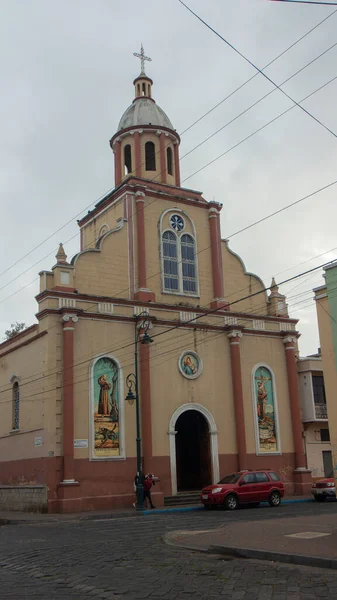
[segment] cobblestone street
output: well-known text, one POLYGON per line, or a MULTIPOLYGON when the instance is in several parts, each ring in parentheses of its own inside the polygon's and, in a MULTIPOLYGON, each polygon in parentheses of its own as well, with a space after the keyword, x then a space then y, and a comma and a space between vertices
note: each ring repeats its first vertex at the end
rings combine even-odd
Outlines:
MULTIPOLYGON (((160 515, 37 525, 5 526, 0 529, 0 574, 1 598, 19 600, 29 598, 82 599, 90 597, 132 600, 149 598, 161 600, 218 598, 236 600, 310 600, 317 598, 337 599, 337 572, 300 567, 296 568, 264 562, 244 560, 227 561, 217 556, 187 551, 166 545, 161 537, 167 532, 183 528, 193 530, 210 529, 234 520, 245 521, 261 519, 261 528, 265 519, 294 513, 298 508, 288 507, 277 512, 272 509, 246 510, 238 511, 235 515, 222 512, 211 513, 205 512, 160 515)), ((301 507, 301 513, 317 510, 317 506, 306 508, 301 507)), ((324 509, 336 511, 335 505, 324 509)))

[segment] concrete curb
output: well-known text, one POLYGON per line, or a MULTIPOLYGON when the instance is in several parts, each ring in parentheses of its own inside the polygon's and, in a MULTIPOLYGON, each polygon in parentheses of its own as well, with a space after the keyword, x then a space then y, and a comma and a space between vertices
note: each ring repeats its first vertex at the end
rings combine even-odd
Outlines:
POLYGON ((217 545, 210 545, 207 551, 209 553, 223 555, 227 557, 238 558, 253 559, 285 563, 289 564, 307 566, 329 569, 337 569, 337 559, 332 559, 314 556, 295 554, 288 554, 279 552, 264 550, 252 549, 229 547, 217 545))

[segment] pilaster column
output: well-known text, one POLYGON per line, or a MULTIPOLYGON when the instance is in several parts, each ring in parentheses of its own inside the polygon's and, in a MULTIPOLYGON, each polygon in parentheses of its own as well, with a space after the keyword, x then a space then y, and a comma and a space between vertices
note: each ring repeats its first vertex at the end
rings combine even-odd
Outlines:
POLYGON ((142 433, 143 454, 144 460, 144 471, 151 469, 152 447, 152 423, 151 400, 150 364, 150 345, 139 343, 139 353, 140 359, 139 363, 140 371, 140 385, 141 411, 142 433))
POLYGON ((179 147, 178 142, 174 143, 174 165, 175 181, 175 185, 179 187, 181 186, 180 175, 180 171, 179 152, 179 147))
POLYGON ((163 183, 167 183, 167 175, 166 177, 167 172, 166 161, 165 135, 162 131, 160 134, 160 158, 161 178, 161 182, 163 183))
POLYGON ((120 184, 122 180, 121 153, 121 143, 119 138, 115 142, 114 152, 115 158, 115 187, 116 187, 120 184))
POLYGON ((152 301, 155 299, 155 295, 151 291, 147 289, 146 262, 145 230, 144 210, 145 198, 145 194, 141 191, 137 191, 135 195, 136 197, 136 213, 137 235, 137 255, 138 277, 138 290, 135 295, 135 299, 143 301, 152 301))
POLYGON ((232 382, 235 413, 236 429, 238 456, 238 466, 239 470, 247 469, 246 438, 245 433, 244 410, 244 404, 242 380, 241 361, 240 340, 242 337, 242 332, 237 329, 233 329, 227 334, 228 336, 230 345, 231 363, 232 382))
POLYGON ((63 324, 63 483, 75 483, 74 472, 74 335, 75 323, 79 322, 76 314, 67 313, 62 316, 61 321, 63 324))
POLYGON ((210 235, 211 243, 212 274, 213 280, 213 299, 211 306, 215 308, 217 307, 225 309, 229 306, 224 300, 223 268, 222 264, 221 241, 219 207, 214 203, 210 203, 209 214, 210 235))
POLYGON ((139 131, 135 131, 134 136, 135 157, 135 171, 136 177, 141 177, 141 161, 140 140, 140 133, 139 131))
POLYGON ((302 431, 302 427, 299 392, 296 353, 296 336, 287 335, 283 340, 285 349, 287 370, 289 395, 292 421, 293 438, 295 453, 295 466, 296 470, 306 470, 306 461, 303 446, 302 431))

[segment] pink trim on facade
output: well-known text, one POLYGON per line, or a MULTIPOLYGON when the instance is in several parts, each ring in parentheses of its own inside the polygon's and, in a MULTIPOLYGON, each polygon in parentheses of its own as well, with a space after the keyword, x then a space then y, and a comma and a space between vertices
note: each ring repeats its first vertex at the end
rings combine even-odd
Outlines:
POLYGON ((166 161, 165 134, 162 132, 160 135, 160 166, 161 172, 160 174, 161 178, 161 182, 166 184, 167 180, 166 171, 166 161))
POLYGON ((211 207, 209 217, 211 245, 212 266, 213 284, 213 290, 214 300, 218 300, 224 298, 223 279, 222 257, 221 252, 221 240, 220 236, 219 213, 217 209, 211 207))
POLYGON ((235 417, 237 444, 239 471, 247 468, 246 438, 245 433, 244 408, 244 402, 241 365, 241 358, 240 339, 242 335, 241 331, 232 330, 228 334, 230 346, 231 364, 232 382, 235 417))
POLYGON ((74 481, 74 322, 78 318, 74 315, 64 315, 63 318, 63 458, 63 481, 74 481))
POLYGON ((137 251, 138 273, 138 289, 142 288, 146 289, 146 260, 145 237, 145 231, 144 208, 144 193, 140 192, 136 192, 136 212, 137 234, 137 251))
POLYGON ((304 451, 302 433, 302 427, 300 401, 298 381, 297 364, 295 350, 296 352, 296 337, 289 335, 283 339, 285 349, 287 370, 289 395, 292 421, 293 436, 295 453, 295 463, 296 469, 306 469, 306 461, 304 451))
POLYGON ((141 177, 141 158, 140 139, 140 135, 139 131, 135 131, 134 135, 135 145, 135 166, 134 170, 136 174, 137 177, 141 177))
POLYGON ((180 168, 179 155, 179 148, 178 144, 174 144, 174 164, 175 182, 177 187, 181 186, 180 168))
POLYGON ((135 274, 134 263, 134 230, 133 209, 133 205, 132 196, 128 194, 125 199, 126 217, 128 225, 128 250, 129 272, 129 284, 130 298, 133 299, 135 290, 134 285, 135 274))
POLYGON ((121 145, 120 141, 116 141, 115 146, 114 155, 115 153, 115 185, 116 187, 121 183, 122 179, 121 157, 121 145))

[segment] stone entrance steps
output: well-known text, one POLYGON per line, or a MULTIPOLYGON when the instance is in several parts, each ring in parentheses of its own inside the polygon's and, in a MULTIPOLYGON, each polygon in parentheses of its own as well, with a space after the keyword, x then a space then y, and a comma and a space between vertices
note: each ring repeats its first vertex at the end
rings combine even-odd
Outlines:
POLYGON ((175 506, 192 505, 196 505, 200 503, 200 491, 188 491, 184 492, 180 492, 173 496, 164 497, 164 506, 175 506))

